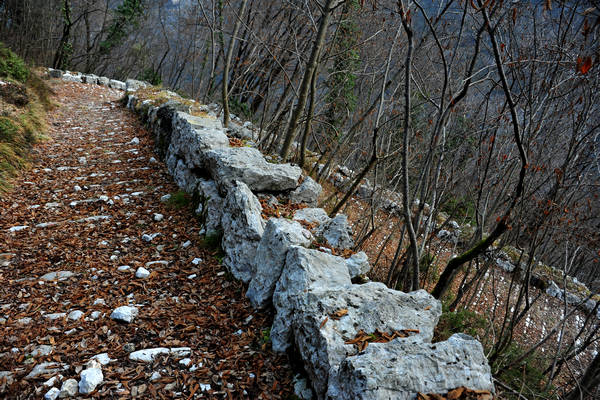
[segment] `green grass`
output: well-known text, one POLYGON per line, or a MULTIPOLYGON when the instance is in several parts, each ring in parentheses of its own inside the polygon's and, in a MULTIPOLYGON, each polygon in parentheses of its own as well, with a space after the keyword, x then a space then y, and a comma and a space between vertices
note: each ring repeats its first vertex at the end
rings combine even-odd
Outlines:
POLYGON ((171 194, 171 196, 167 202, 167 206, 176 209, 183 209, 189 207, 192 203, 192 197, 185 192, 181 190, 171 194))
POLYGON ((441 341, 446 340, 455 333, 464 333, 474 337, 477 337, 480 332, 486 327, 487 322, 484 317, 470 310, 461 310, 453 312, 449 311, 449 306, 450 302, 442 302, 442 314, 434 333, 434 341, 441 341))
POLYGON ((24 61, 0 43, 0 80, 9 83, 3 87, 7 90, 0 90, 0 107, 2 111, 0 118, 0 197, 11 189, 10 180, 15 177, 20 170, 26 168, 30 149, 35 142, 45 139, 44 133, 46 129, 45 115, 48 110, 54 107, 51 97, 52 91, 44 81, 26 65, 24 61))
POLYGON ((10 78, 22 83, 25 83, 29 77, 30 71, 24 61, 0 42, 0 77, 5 78, 10 78))

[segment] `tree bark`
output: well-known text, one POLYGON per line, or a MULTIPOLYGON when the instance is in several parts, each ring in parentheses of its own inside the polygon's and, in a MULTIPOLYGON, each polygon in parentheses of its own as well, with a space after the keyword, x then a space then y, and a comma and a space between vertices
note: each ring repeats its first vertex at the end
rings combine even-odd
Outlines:
POLYGON ((292 145, 298 131, 300 118, 305 108, 310 88, 310 84, 314 70, 317 68, 318 60, 318 56, 324 44, 327 31, 332 12, 338 4, 340 0, 328 0, 323 8, 322 15, 317 35, 312 49, 310 58, 303 76, 297 103, 294 109, 290 123, 288 127, 280 153, 281 158, 286 162, 292 145))
POLYGON ((236 16, 236 20, 230 42, 225 61, 223 75, 222 93, 223 109, 224 114, 223 117, 223 124, 226 129, 228 127, 230 119, 230 114, 228 98, 228 94, 229 72, 237 35, 239 31, 248 0, 243 0, 240 6, 239 14, 236 16))

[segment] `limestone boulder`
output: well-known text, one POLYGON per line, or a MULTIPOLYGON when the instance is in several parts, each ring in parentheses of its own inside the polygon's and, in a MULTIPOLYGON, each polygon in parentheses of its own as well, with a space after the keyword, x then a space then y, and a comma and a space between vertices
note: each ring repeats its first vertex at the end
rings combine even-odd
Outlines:
POLYGON ((109 85, 107 85, 111 88, 121 90, 126 90, 127 88, 127 87, 126 83, 118 80, 111 79, 110 81, 109 79, 109 85))
POLYGON ((320 208, 305 208, 297 210, 294 214, 293 219, 299 221, 305 221, 311 224, 315 224, 318 226, 325 224, 331 220, 324 209, 320 208))
POLYGON ((352 255, 350 258, 346 259, 346 262, 350 276, 354 278, 358 276, 367 274, 370 270, 370 265, 366 253, 361 251, 352 255))
POLYGON ((128 92, 132 92, 152 86, 150 84, 142 81, 131 79, 127 79, 125 83, 126 85, 126 91, 128 92))
POLYGON ((83 83, 82 82, 82 76, 80 75, 75 75, 68 73, 64 73, 66 74, 62 75, 62 80, 69 82, 83 83))
POLYGON ((434 328, 441 314, 441 303, 423 290, 410 293, 399 292, 388 288, 382 283, 371 282, 364 285, 358 285, 321 291, 308 291, 302 309, 297 309, 291 316, 289 322, 291 326, 295 344, 304 362, 304 367, 310 377, 318 397, 322 399, 327 391, 329 381, 335 378, 340 365, 347 357, 358 354, 358 348, 346 342, 355 338, 361 331, 367 334, 379 332, 393 335, 396 331, 409 335, 415 341, 431 341, 434 328))
MULTIPOLYGON (((184 160, 175 158, 177 161, 174 168, 173 167, 169 168, 169 170, 173 177, 175 182, 181 189, 187 193, 193 193, 198 184, 199 179, 197 175, 194 174, 192 170, 188 168, 184 160)), ((172 162, 167 162, 168 166, 172 166, 173 164, 172 162)))
POLYGON ((351 286, 351 279, 344 259, 315 250, 309 249, 299 246, 291 246, 287 253, 284 267, 275 288, 273 296, 273 303, 276 313, 271 331, 272 349, 277 352, 284 352, 291 346, 292 326, 291 322, 292 316, 300 310, 306 309, 309 292, 323 292, 351 286))
POLYGON ((387 343, 371 343, 362 353, 346 358, 341 364, 338 373, 328 386, 327 399, 354 400, 378 400, 383 399, 414 400, 417 392, 434 393, 446 393, 455 388, 463 386, 473 389, 494 392, 491 371, 481 345, 478 341, 465 334, 455 334, 446 341, 433 344, 413 339, 396 339, 387 343))
POLYGON ((265 222, 261 217, 262 208, 257 198, 246 184, 235 180, 227 195, 224 208, 226 211, 222 217, 223 234, 222 247, 225 253, 224 263, 236 279, 241 280, 246 283, 250 281, 254 267, 254 261, 257 248, 264 232, 265 222))
POLYGON ((267 162, 258 149, 247 147, 237 147, 212 150, 206 153, 206 158, 212 177, 216 182, 220 192, 224 195, 235 180, 243 182, 253 191, 258 192, 264 191, 275 192, 286 191, 297 187, 302 171, 299 167, 288 164, 275 164, 267 162))
POLYGON ((216 235, 221 229, 221 220, 223 213, 224 198, 220 196, 214 181, 200 178, 197 185, 196 190, 199 200, 198 206, 195 212, 199 216, 201 226, 205 231, 205 235, 216 235))
POLYGON ((85 74, 87 75, 83 75, 82 78, 83 83, 90 84, 98 84, 98 79, 100 78, 96 75, 92 74, 85 74))
POLYGON ((354 243, 352 237, 352 230, 348 222, 347 216, 343 214, 338 214, 332 219, 323 224, 319 228, 318 236, 324 239, 333 247, 339 249, 348 249, 354 246, 354 243))
POLYGON ((296 245, 307 247, 313 241, 313 236, 308 230, 304 229, 300 223, 281 218, 272 218, 267 223, 262 238, 257 248, 254 265, 255 267, 246 296, 248 297, 255 308, 263 308, 270 304, 272 295, 283 268, 287 253, 291 246, 296 245))
POLYGON ((175 112, 172 120, 174 133, 171 137, 171 142, 169 146, 169 152, 175 154, 180 158, 184 160, 188 168, 199 168, 203 169, 205 166, 205 152, 209 150, 227 148, 229 145, 229 140, 220 126, 220 120, 210 117, 196 117, 183 112, 175 112))
POLYGON ((315 181, 309 176, 307 176, 302 183, 294 190, 290 193, 289 197, 291 202, 295 204, 304 203, 310 206, 316 205, 318 198, 322 191, 322 186, 315 181))

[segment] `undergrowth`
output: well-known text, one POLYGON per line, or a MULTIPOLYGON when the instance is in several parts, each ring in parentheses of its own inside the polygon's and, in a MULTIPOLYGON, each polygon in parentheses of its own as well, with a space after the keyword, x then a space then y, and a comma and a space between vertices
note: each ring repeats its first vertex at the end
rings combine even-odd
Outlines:
POLYGON ((47 128, 45 120, 46 112, 54 106, 51 99, 52 91, 48 85, 18 56, 0 43, 0 197, 10 190, 10 179, 14 178, 19 171, 27 167, 30 148, 36 142, 46 137, 42 134, 47 128))

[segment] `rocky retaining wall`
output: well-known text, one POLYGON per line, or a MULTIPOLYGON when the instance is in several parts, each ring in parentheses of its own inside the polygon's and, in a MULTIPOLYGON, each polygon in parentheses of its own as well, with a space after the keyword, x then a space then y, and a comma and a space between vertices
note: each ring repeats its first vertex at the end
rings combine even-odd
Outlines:
MULTIPOLYGON (((275 316, 271 336, 273 351, 282 352, 293 349, 300 355, 317 399, 415 399, 418 392, 445 393, 457 387, 494 391, 490 369, 481 344, 470 336, 458 333, 446 341, 432 344, 433 331, 441 314, 441 304, 424 290, 407 293, 391 290, 381 283, 352 284, 354 278, 369 271, 366 253, 351 254, 352 233, 345 215, 329 218, 323 209, 306 207, 315 204, 322 188, 295 165, 271 163, 257 150, 227 136, 247 137, 252 125, 235 119, 230 129, 224 129, 214 107, 203 106, 170 93, 168 102, 139 98, 134 91, 144 83, 128 80, 123 89, 128 91, 126 104, 147 123, 155 142, 156 151, 179 186, 199 200, 197 212, 202 218, 206 235, 222 234, 222 247, 225 254, 224 263, 236 278, 249 284, 247 296, 256 308, 275 307, 275 316), (289 218, 266 218, 263 203, 275 208, 282 204, 299 204, 289 218), (350 255, 346 259, 332 253, 350 255)), ((61 75, 66 81, 88 82, 88 75, 70 73, 61 75)), ((100 79, 91 77, 89 83, 100 83, 100 79)))

